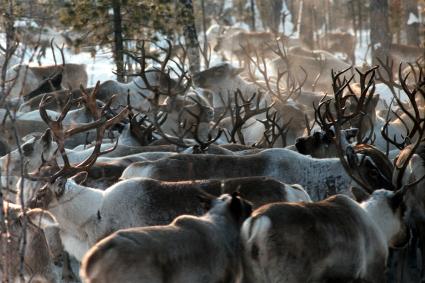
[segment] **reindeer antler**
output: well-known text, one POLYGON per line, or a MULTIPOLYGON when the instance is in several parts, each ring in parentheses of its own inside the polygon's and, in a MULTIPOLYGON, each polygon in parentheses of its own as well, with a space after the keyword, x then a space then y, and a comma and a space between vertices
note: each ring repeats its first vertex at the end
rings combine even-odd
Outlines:
POLYGON ((80 126, 64 130, 64 127, 62 123, 68 112, 73 102, 70 96, 66 105, 57 120, 52 120, 46 112, 46 105, 49 98, 46 94, 40 103, 39 107, 40 115, 45 123, 48 125, 52 132, 54 138, 58 145, 58 150, 60 153, 64 162, 64 166, 56 173, 51 178, 51 183, 60 176, 65 175, 69 176, 81 171, 87 171, 95 162, 98 156, 108 153, 114 150, 117 144, 113 147, 104 151, 100 151, 105 130, 122 121, 128 114, 128 107, 122 109, 120 113, 109 119, 103 113, 108 106, 112 102, 112 98, 102 109, 101 114, 99 119, 93 122, 80 126), (87 131, 92 129, 96 129, 96 142, 92 154, 83 161, 75 166, 71 165, 65 150, 65 139, 75 134, 87 131))
POLYGON ((270 106, 266 106, 262 108, 260 106, 261 99, 261 95, 254 93, 250 98, 246 99, 243 96, 242 92, 238 88, 234 95, 235 106, 234 111, 232 108, 229 95, 229 100, 228 104, 232 120, 232 129, 230 133, 230 140, 232 143, 236 143, 236 135, 237 135, 241 144, 245 144, 244 138, 242 132, 242 126, 251 118, 257 115, 264 113, 273 106, 274 102, 270 106), (254 101, 255 98, 255 105, 253 109, 251 108, 254 101))

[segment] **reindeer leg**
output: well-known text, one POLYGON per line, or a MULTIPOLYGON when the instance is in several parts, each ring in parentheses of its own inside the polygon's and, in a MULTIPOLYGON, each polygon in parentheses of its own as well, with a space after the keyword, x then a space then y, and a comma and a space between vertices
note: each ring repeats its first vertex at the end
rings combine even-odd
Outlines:
POLYGON ((77 277, 73 272, 71 265, 69 254, 65 251, 63 253, 63 263, 62 276, 62 280, 65 282, 74 282, 78 281, 77 277))
POLYGON ((417 243, 415 251, 417 253, 419 248, 419 255, 420 259, 419 260, 417 256, 417 263, 420 274, 420 282, 424 283, 425 281, 425 230, 425 224, 423 223, 416 223, 417 243))

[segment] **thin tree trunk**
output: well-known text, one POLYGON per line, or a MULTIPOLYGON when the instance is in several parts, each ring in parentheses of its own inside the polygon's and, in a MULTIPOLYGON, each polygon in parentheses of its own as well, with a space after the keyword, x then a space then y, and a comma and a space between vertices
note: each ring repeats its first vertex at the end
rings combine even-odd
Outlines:
POLYGON ((358 38, 358 26, 356 16, 356 9, 355 5, 354 0, 351 0, 350 2, 351 14, 352 20, 352 24, 354 32, 355 38, 358 38))
POLYGON ((120 82, 124 82, 124 69, 123 46, 122 26, 121 9, 121 5, 120 0, 112 0, 113 11, 113 15, 114 35, 114 47, 115 53, 114 51, 115 62, 117 70, 117 80, 120 82))
POLYGON ((200 71, 200 66, 199 43, 196 30, 195 23, 194 12, 192 0, 180 0, 180 2, 183 6, 183 14, 182 16, 184 20, 184 34, 185 42, 187 50, 187 54, 189 61, 189 69, 191 73, 195 73, 200 71))
POLYGON ((201 0, 201 4, 202 18, 202 24, 203 34, 204 44, 203 48, 204 48, 203 52, 206 52, 208 47, 207 35, 206 34, 207 27, 205 11, 205 4, 204 0, 201 0))
POLYGON ((281 21, 281 13, 283 5, 283 1, 281 0, 272 0, 272 24, 271 28, 272 32, 277 33, 279 32, 279 28, 281 21))
POLYGON ((387 0, 370 0, 370 36, 372 55, 372 62, 374 65, 379 63, 376 58, 380 58, 384 63, 389 53, 391 42, 391 35, 389 31, 388 16, 388 4, 387 0))
POLYGON ((256 31, 256 23, 255 16, 256 18, 255 11, 255 2, 254 0, 250 0, 251 19, 251 29, 252 31, 256 31))
POLYGON ((300 37, 303 43, 305 43, 310 49, 314 49, 314 39, 313 24, 314 20, 313 9, 313 3, 310 1, 303 1, 301 2, 302 8, 301 20, 300 33, 300 37))
POLYGON ((360 36, 360 45, 364 44, 363 43, 363 16, 362 12, 363 13, 362 9, 363 5, 362 4, 362 0, 356 0, 357 4, 358 22, 358 28, 360 36))
POLYGON ((419 45, 419 28, 420 24, 419 21, 409 22, 409 17, 411 19, 410 20, 419 19, 418 10, 418 1, 416 0, 405 0, 405 6, 404 4, 405 9, 404 18, 404 26, 406 33, 406 40, 408 45, 419 45))

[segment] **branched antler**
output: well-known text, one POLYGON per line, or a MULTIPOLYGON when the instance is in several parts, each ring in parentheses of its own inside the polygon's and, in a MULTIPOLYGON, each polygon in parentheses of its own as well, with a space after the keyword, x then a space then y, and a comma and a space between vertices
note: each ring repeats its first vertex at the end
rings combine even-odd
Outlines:
POLYGON ((230 141, 233 143, 237 143, 236 135, 237 136, 241 144, 245 144, 244 137, 242 133, 242 128, 245 123, 251 118, 257 115, 267 112, 273 105, 263 107, 263 108, 260 107, 261 95, 254 93, 250 98, 246 99, 243 96, 242 92, 238 89, 234 94, 234 102, 235 100, 234 109, 231 105, 230 98, 228 103, 232 124, 232 129, 230 133, 230 141), (255 99, 254 109, 251 107, 255 99))
POLYGON ((101 114, 99 119, 93 122, 65 130, 62 123, 68 112, 73 102, 70 95, 67 103, 61 113, 58 119, 54 120, 49 117, 46 110, 46 106, 50 97, 46 94, 40 103, 39 109, 41 118, 49 127, 58 146, 58 150, 60 153, 64 162, 64 166, 50 178, 51 183, 60 176, 65 175, 69 176, 81 171, 87 171, 95 162, 98 156, 111 152, 115 149, 116 145, 113 147, 104 151, 101 151, 101 147, 105 131, 109 128, 123 120, 128 114, 128 107, 122 109, 120 113, 109 119, 104 115, 104 111, 108 108, 111 103, 113 98, 103 107, 100 112, 101 114), (75 166, 71 165, 65 150, 65 140, 69 137, 75 134, 87 131, 92 129, 96 129, 96 142, 92 154, 83 161, 75 166))
POLYGON ((263 135, 263 139, 257 144, 261 145, 258 147, 263 147, 272 148, 278 140, 280 137, 282 141, 282 147, 286 147, 286 140, 287 134, 289 130, 288 127, 291 124, 292 120, 291 118, 286 124, 280 125, 279 122, 280 118, 277 111, 271 113, 270 108, 266 111, 266 120, 257 120, 264 125, 266 130, 263 135))

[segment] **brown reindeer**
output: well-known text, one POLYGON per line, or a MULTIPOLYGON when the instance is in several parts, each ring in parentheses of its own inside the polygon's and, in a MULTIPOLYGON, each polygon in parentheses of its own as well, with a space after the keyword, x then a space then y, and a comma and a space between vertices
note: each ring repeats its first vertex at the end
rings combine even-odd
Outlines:
POLYGON ((232 195, 223 195, 217 199, 212 201, 211 209, 203 217, 196 217, 187 215, 179 216, 170 224, 166 226, 158 226, 134 228, 119 231, 102 240, 91 249, 85 257, 82 264, 81 273, 84 282, 144 282, 148 283, 168 281, 177 283, 190 282, 196 283, 233 282, 240 282, 242 275, 240 238, 240 228, 243 220, 247 218, 251 212, 251 205, 234 194, 232 195))
POLYGON ((319 38, 320 45, 322 49, 335 53, 335 52, 339 52, 344 53, 349 61, 353 64, 355 64, 355 54, 356 40, 355 36, 350 33, 346 32, 332 32, 326 34, 319 38))
POLYGON ((58 256, 60 251, 49 249, 53 247, 57 248, 61 246, 59 235, 59 229, 53 216, 49 213, 38 209, 26 211, 25 216, 20 206, 9 203, 3 202, 3 214, 7 220, 8 235, 2 234, 3 239, 0 244, 2 255, 0 262, 0 276, 4 282, 19 282, 20 274, 20 254, 21 246, 20 239, 23 235, 23 229, 26 229, 26 242, 25 253, 23 259, 23 277, 26 282, 43 282, 54 283, 59 282, 58 275, 53 262, 53 256, 58 256), (47 240, 43 229, 48 232, 50 237, 47 240))
POLYGON ((245 282, 286 282, 290 283, 307 282, 386 282, 385 272, 389 246, 399 246, 405 244, 409 238, 406 226, 403 222, 404 211, 403 200, 404 191, 394 192, 383 190, 376 190, 368 200, 360 204, 345 196, 337 195, 316 203, 308 203, 292 204, 278 203, 266 205, 253 212, 252 216, 245 221, 242 228, 242 236, 245 253, 245 282))
POLYGON ((49 65, 40 67, 24 65, 16 65, 7 71, 7 79, 13 81, 13 86, 10 90, 10 96, 13 97, 25 96, 35 89, 42 81, 55 75, 60 72, 62 72, 62 87, 68 89, 70 88, 77 89, 82 85, 86 88, 88 79, 85 65, 81 64, 73 64, 67 63, 64 66, 60 65, 49 65))

